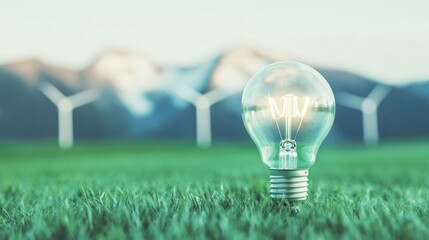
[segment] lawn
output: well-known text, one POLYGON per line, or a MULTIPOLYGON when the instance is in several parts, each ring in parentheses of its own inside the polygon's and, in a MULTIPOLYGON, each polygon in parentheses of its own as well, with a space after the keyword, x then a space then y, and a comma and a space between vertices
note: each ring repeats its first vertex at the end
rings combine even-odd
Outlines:
POLYGON ((417 141, 405 143, 392 143, 370 148, 359 146, 325 146, 321 149, 315 166, 309 170, 309 196, 306 202, 291 206, 284 202, 276 202, 269 199, 268 171, 262 163, 254 146, 247 144, 219 144, 207 150, 197 149, 190 144, 166 143, 119 143, 83 144, 69 151, 58 150, 53 144, 0 144, 0 238, 57 239, 116 239, 120 238, 141 239, 214 239, 226 238, 231 239, 298 239, 429 239, 429 141, 417 141))

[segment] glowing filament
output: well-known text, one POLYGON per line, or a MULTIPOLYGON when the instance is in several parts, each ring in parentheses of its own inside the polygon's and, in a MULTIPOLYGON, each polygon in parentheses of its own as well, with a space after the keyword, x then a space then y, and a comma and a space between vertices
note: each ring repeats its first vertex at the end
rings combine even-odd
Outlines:
POLYGON ((309 104, 309 97, 298 98, 297 96, 289 95, 284 96, 284 97, 277 99, 270 97, 268 99, 270 107, 272 118, 277 119, 284 117, 285 118, 298 117, 302 118, 305 114, 308 108, 309 104))

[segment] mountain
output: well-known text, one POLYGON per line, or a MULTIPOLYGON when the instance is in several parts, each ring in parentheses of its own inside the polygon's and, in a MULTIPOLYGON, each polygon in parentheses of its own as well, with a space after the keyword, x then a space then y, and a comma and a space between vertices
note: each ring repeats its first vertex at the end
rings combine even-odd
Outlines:
MULTIPOLYGON (((101 95, 98 100, 73 110, 74 134, 77 139, 122 138, 147 138, 194 139, 196 134, 196 113, 194 104, 204 104, 211 100, 200 95, 208 93, 212 96, 227 94, 211 106, 212 138, 222 140, 249 139, 241 121, 241 92, 250 76, 262 66, 281 59, 278 55, 246 46, 231 49, 220 55, 194 66, 161 66, 146 56, 135 52, 114 50, 100 53, 88 67, 77 71, 46 64, 38 60, 28 60, 0 65, 0 139, 46 139, 55 138, 58 133, 58 111, 55 104, 40 91, 43 85, 50 84, 56 88, 66 97, 91 89, 98 89, 101 95)), ((429 81, 402 87, 384 85, 388 92, 378 107, 378 118, 380 139, 394 139, 424 137, 429 136, 429 81)), ((376 86, 383 85, 375 80, 348 72, 332 69, 316 68, 330 83, 335 95, 345 93, 366 98, 376 86)), ((327 141, 363 141, 363 123, 361 111, 347 107, 337 100, 337 114, 333 129, 327 141)), ((282 59, 291 60, 297 59, 289 56, 282 59)))
POLYGON ((429 81, 423 81, 421 82, 415 83, 410 85, 406 87, 408 91, 412 92, 416 94, 423 99, 428 102, 429 102, 429 81))

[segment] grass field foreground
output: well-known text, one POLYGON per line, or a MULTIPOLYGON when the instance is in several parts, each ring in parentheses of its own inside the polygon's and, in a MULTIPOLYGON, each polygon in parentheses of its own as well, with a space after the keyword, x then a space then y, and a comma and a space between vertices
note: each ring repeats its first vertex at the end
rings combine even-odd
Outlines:
POLYGON ((0 146, 0 238, 7 239, 27 238, 32 239, 116 239, 120 238, 141 239, 183 239, 194 238, 265 239, 269 238, 336 239, 429 239, 429 177, 428 141, 407 143, 393 143, 371 148, 346 146, 321 148, 316 166, 310 169, 309 195, 308 200, 296 206, 270 200, 268 190, 268 170, 262 163, 254 146, 242 144, 232 144, 218 145, 206 150, 197 149, 191 145, 172 143, 119 143, 91 144, 79 146, 69 151, 62 151, 50 144, 28 145, 4 144, 0 146))

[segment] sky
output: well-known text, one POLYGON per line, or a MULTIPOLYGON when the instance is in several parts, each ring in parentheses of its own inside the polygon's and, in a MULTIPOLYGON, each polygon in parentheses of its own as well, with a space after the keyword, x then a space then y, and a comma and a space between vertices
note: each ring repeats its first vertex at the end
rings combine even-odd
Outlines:
POLYGON ((311 65, 347 70, 385 82, 395 84, 403 84, 412 81, 429 79, 429 1, 415 0, 344 1, 340 0, 310 1, 266 0, 220 0, 214 1, 192 0, 173 1, 161 0, 146 1, 142 0, 74 0, 66 1, 56 0, 20 1, 0 0, 0 64, 27 58, 37 58, 52 64, 78 69, 84 68, 102 51, 108 49, 127 49, 142 52, 162 64, 189 65, 204 61, 237 44, 244 43, 272 51, 280 51, 294 56, 311 65))

